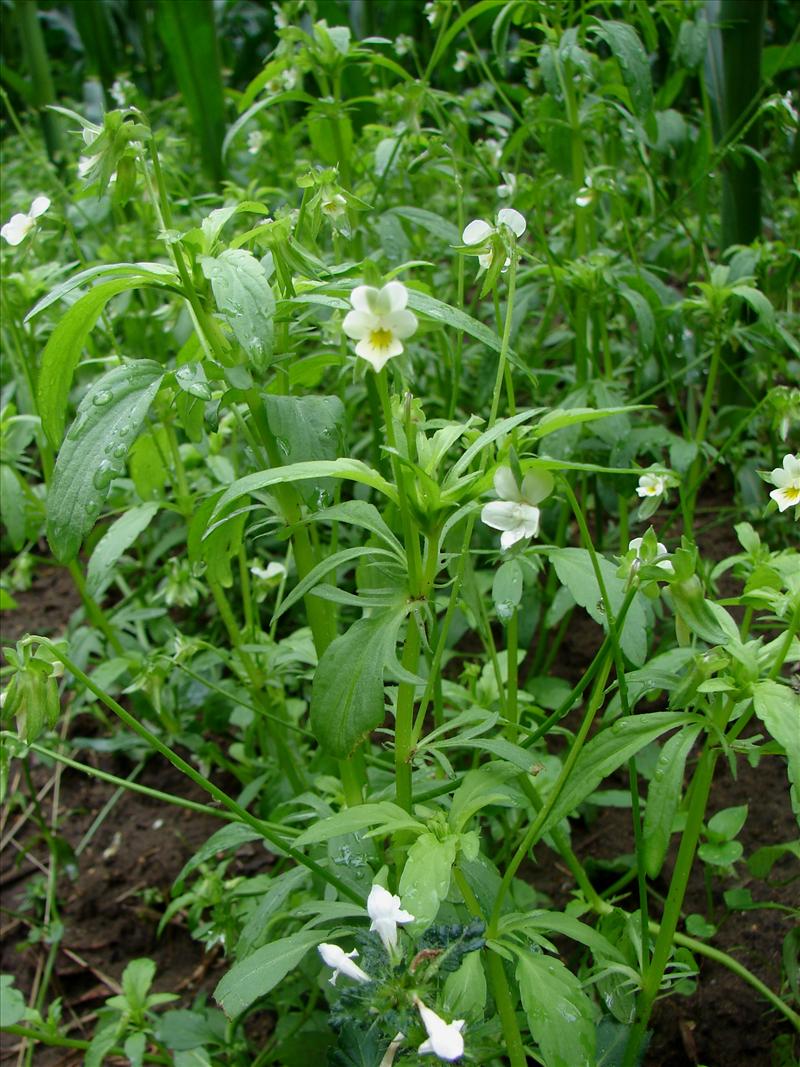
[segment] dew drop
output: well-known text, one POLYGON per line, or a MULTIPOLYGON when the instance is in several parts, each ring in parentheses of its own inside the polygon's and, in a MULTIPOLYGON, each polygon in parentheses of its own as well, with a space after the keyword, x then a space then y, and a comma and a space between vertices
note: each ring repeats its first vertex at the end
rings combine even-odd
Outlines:
POLYGON ((101 407, 106 406, 113 400, 113 396, 112 392, 106 389, 101 389, 95 393, 92 399, 92 403, 96 406, 101 407))
MULTIPOLYGON (((100 491, 107 489, 114 477, 116 473, 114 465, 106 460, 100 462, 92 480, 95 488, 100 491)), ((89 503, 87 503, 87 510, 89 507, 89 503)))

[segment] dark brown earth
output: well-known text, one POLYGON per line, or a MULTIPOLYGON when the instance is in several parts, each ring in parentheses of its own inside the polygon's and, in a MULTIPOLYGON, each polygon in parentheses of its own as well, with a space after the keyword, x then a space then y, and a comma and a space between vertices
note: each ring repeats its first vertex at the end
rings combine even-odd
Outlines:
MULTIPOLYGON (((78 859, 77 878, 60 877, 60 908, 65 930, 52 981, 52 994, 63 997, 65 1021, 70 1037, 90 1038, 98 1007, 114 992, 127 961, 145 955, 157 961, 156 990, 180 993, 185 1008, 199 992, 210 993, 226 967, 218 950, 207 953, 192 939, 182 915, 175 916, 159 938, 156 931, 177 873, 201 843, 222 824, 215 817, 164 807, 145 796, 122 792, 78 859)), ((727 968, 702 958, 700 982, 692 997, 673 996, 657 1003, 645 1067, 790 1067, 797 1064, 800 1044, 783 1018, 727 968)), ((749 887, 755 900, 796 906, 800 881, 798 866, 784 861, 774 867, 769 883, 750 878, 745 862, 738 863, 735 878, 711 885, 715 917, 722 924, 710 943, 734 956, 776 992, 782 988, 782 943, 795 922, 787 912, 768 909, 725 914, 721 892, 735 886, 749 887)), ((740 759, 736 781, 723 761, 719 763, 708 814, 735 804, 749 803, 749 817, 740 837, 747 857, 762 845, 796 840, 798 830, 789 807, 785 760, 766 756, 755 769, 740 759)), ((15 975, 17 986, 29 996, 46 953, 46 945, 19 946, 28 932, 27 922, 15 916, 38 868, 17 849, 31 844, 31 858, 46 863, 47 850, 31 841, 35 829, 29 820, 17 832, 2 858, 2 969, 15 975)), ((9 644, 24 632, 59 633, 78 603, 68 576, 58 568, 40 568, 31 591, 16 595, 20 608, 4 617, 3 643, 9 644)), ((591 825, 575 823, 572 847, 589 868, 599 888, 618 877, 603 865, 633 850, 629 812, 605 807, 591 825)), ((103 806, 114 793, 114 787, 65 768, 59 780, 58 833, 76 849, 103 806)), ((568 679, 578 676, 597 646, 598 628, 578 617, 568 632, 554 672, 568 679)), ((572 878, 544 850, 528 873, 535 887, 559 905, 568 901, 572 878)), ((143 769, 138 781, 192 799, 207 800, 166 762, 154 755, 143 769)), ((228 873, 254 873, 269 866, 269 856, 257 845, 242 848, 228 873)), ((34 1056, 37 1067, 71 1067, 82 1062, 82 1054, 39 1048, 34 1056)), ((125 757, 83 751, 79 757, 124 778, 133 767, 125 757)), ((706 887, 697 864, 683 911, 706 913, 706 887)), ((5 839, 21 814, 11 795, 2 830, 5 839)), ((16 1061, 18 1040, 6 1035, 0 1053, 2 1062, 16 1061)), ((32 777, 37 790, 53 780, 53 768, 37 767, 32 777)), ((666 892, 670 861, 656 890, 666 892)), ((85 715, 74 733, 88 733, 85 715)), ((52 789, 41 800, 49 813, 52 789)), ((622 779, 607 786, 626 788, 622 779)), ((632 895, 622 905, 635 907, 632 895)))

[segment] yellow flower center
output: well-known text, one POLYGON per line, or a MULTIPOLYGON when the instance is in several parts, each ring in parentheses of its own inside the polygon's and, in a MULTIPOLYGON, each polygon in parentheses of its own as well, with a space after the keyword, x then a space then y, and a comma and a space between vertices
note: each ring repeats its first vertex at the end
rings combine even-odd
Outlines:
POLYGON ((783 490, 786 498, 793 503, 800 501, 800 485, 790 485, 783 490))
POLYGON ((382 328, 378 328, 370 332, 370 342, 372 346, 378 349, 387 349, 393 341, 393 335, 390 330, 382 328))

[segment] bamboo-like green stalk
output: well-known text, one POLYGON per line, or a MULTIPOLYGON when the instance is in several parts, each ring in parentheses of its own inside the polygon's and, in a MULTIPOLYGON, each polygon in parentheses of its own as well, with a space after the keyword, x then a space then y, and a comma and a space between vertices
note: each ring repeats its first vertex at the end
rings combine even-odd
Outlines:
POLYGON ((56 163, 59 159, 63 148, 61 131, 58 117, 51 111, 47 111, 47 106, 56 100, 49 60, 39 20, 36 0, 15 0, 15 13, 21 39, 23 52, 29 71, 32 83, 32 100, 39 113, 40 120, 49 158, 56 163))

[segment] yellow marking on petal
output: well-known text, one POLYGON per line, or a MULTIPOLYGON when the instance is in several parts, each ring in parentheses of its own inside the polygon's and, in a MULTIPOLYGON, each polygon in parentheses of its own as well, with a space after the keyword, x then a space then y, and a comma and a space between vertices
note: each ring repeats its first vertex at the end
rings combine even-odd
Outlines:
POLYGON ((793 503, 800 501, 800 486, 791 486, 783 488, 784 497, 793 503))
POLYGON ((393 335, 391 331, 383 328, 379 328, 370 332, 370 342, 373 347, 377 349, 387 349, 391 344, 393 340, 393 335))

